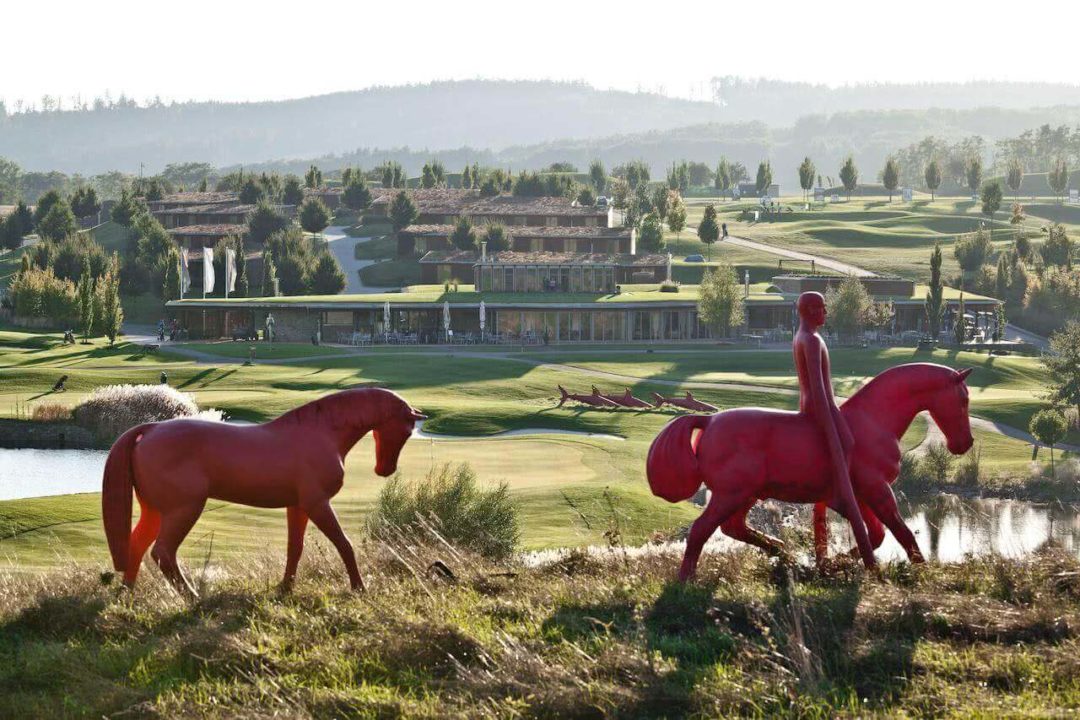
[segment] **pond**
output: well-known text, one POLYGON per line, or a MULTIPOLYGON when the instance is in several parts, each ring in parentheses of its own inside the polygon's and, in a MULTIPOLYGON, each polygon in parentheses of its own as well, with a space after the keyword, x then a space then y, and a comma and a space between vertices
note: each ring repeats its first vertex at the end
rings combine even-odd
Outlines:
MULTIPOLYGON (((1056 503, 1049 504, 1000 499, 970 499, 949 495, 919 498, 900 498, 900 508, 927 558, 947 562, 960 560, 967 554, 982 555, 994 553, 1013 558, 1032 552, 1050 539, 1080 556, 1080 507, 1056 503)), ((0 500, 100 491, 102 475, 107 452, 99 450, 62 450, 0 449, 0 500)), ((809 511, 805 507, 792 515, 792 506, 772 503, 764 508, 756 508, 750 521, 771 532, 778 522, 798 523, 810 528, 809 511)), ((833 544, 837 551, 853 545, 846 523, 830 512, 833 544)), ((879 560, 903 559, 903 551, 890 534, 877 552, 879 560)), ((718 534, 711 548, 729 547, 731 543, 718 534)))

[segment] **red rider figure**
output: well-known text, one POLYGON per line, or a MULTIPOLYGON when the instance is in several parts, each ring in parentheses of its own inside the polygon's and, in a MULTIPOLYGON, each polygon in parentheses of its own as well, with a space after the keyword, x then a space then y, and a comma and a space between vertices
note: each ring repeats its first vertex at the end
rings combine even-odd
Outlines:
POLYGON ((817 331, 825 322, 827 314, 823 295, 816 292, 803 292, 797 303, 800 324, 793 340, 793 351, 800 387, 800 413, 810 416, 822 431, 832 466, 832 491, 829 506, 845 517, 851 524, 860 553, 867 568, 875 565, 872 546, 853 489, 849 469, 850 456, 854 443, 853 436, 835 401, 831 381, 829 355, 826 345, 817 331))

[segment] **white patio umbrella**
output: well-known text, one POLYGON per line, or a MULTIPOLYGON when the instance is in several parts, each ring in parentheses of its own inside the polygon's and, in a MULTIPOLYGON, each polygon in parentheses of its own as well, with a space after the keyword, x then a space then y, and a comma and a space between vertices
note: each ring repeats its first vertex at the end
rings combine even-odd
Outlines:
POLYGON ((479 325, 481 333, 481 339, 483 338, 486 322, 486 309, 485 304, 482 299, 479 305, 479 325))
POLYGON ((384 304, 384 337, 388 337, 390 331, 391 317, 391 313, 390 302, 386 301, 384 304))
POLYGON ((443 319, 444 331, 446 335, 447 342, 449 343, 451 318, 450 311, 450 307, 448 301, 444 301, 443 310, 443 319))

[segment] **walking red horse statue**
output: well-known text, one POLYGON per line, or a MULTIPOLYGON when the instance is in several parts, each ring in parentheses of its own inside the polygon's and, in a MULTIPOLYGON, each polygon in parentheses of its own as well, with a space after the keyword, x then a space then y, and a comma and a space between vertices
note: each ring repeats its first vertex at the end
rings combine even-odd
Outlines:
POLYGON ((291 587, 303 548, 304 536, 309 518, 330 540, 344 561, 353 590, 364 587, 350 540, 342 529, 329 502, 343 487, 345 455, 369 430, 375 438, 376 474, 386 477, 395 472, 400 452, 412 433, 415 422, 425 418, 394 392, 376 388, 361 388, 339 392, 301 406, 266 424, 245 427, 190 419, 179 419, 136 426, 123 434, 111 448, 104 470, 102 501, 105 531, 115 570, 123 573, 126 586, 134 585, 145 552, 153 544, 151 555, 169 581, 182 593, 196 594, 177 564, 176 551, 201 514, 209 498, 268 508, 287 507, 288 546, 283 588, 291 587), (142 509, 137 526, 131 531, 133 493, 142 509))
MULTIPOLYGON (((809 413, 740 407, 708 416, 683 416, 670 421, 653 442, 647 459, 647 474, 653 493, 672 502, 689 499, 704 482, 712 494, 705 510, 690 530, 679 577, 683 582, 693 576, 704 544, 718 527, 730 537, 775 553, 783 550, 783 542, 747 525, 746 515, 758 501, 771 498, 789 502, 820 504, 815 524, 818 535, 818 555, 821 559, 825 505, 840 511, 838 495, 834 491, 833 468, 823 430, 809 413)), ((936 364, 917 363, 898 366, 881 373, 840 406, 840 412, 854 437, 848 460, 852 488, 874 550, 884 540, 884 526, 890 530, 913 563, 924 560, 913 535, 900 514, 891 486, 899 474, 901 455, 900 440, 916 415, 926 410, 945 435, 950 452, 963 455, 973 444, 968 415, 968 390, 964 381, 971 369, 958 371, 936 364)), ((871 552, 866 565, 875 563, 871 552)))

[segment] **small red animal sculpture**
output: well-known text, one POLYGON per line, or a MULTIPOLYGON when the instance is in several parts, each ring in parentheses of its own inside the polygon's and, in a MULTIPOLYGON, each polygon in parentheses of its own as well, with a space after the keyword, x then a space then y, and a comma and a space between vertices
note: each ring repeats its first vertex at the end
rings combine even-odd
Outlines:
POLYGON ((697 412, 702 412, 715 413, 719 411, 717 407, 695 399, 690 391, 687 391, 685 397, 680 398, 676 396, 666 397, 654 392, 653 396, 656 401, 654 407, 658 408, 665 404, 697 412))
POLYGON ((380 388, 360 388, 340 392, 306 404, 262 425, 238 426, 187 418, 141 425, 127 431, 112 445, 104 470, 102 505, 105 531, 115 570, 124 574, 124 584, 133 586, 146 550, 153 544, 151 555, 166 577, 179 591, 194 596, 194 591, 177 564, 176 552, 211 498, 266 508, 287 507, 288 546, 283 588, 291 587, 303 547, 305 530, 309 519, 330 539, 344 562, 353 589, 364 589, 351 544, 329 502, 343 487, 345 455, 370 430, 375 438, 376 474, 385 477, 395 473, 400 452, 412 433, 415 422, 426 418, 395 393, 380 388), (131 530, 133 493, 142 510, 138 524, 131 530))
MULTIPOLYGON (((770 498, 799 503, 825 503, 835 509, 832 465, 822 431, 806 413, 755 408, 739 408, 708 416, 682 416, 669 422, 650 446, 646 471, 653 494, 673 502, 687 500, 704 484, 713 492, 704 513, 692 524, 679 577, 683 582, 693 576, 704 544, 718 527, 728 536, 772 552, 782 552, 783 542, 746 525, 747 512, 760 500, 770 498)), ((937 364, 919 363, 897 366, 878 375, 839 407, 855 438, 850 455, 850 473, 856 499, 892 532, 913 563, 924 560, 914 537, 899 512, 890 486, 899 473, 901 454, 900 440, 916 415, 926 410, 945 435, 949 451, 959 456, 973 445, 968 414, 968 390, 964 382, 971 369, 957 371, 937 364)), ((870 522, 872 547, 877 548, 885 536, 870 522)))
POLYGON ((592 388, 593 394, 607 399, 621 407, 640 409, 651 409, 652 405, 633 396, 629 388, 625 388, 624 395, 616 395, 602 394, 594 385, 592 388))
POLYGON ((595 407, 602 407, 613 408, 618 406, 615 402, 603 396, 596 393, 594 387, 594 393, 590 395, 568 393, 560 384, 558 388, 561 394, 561 399, 557 406, 562 406, 566 401, 571 400, 595 407))

